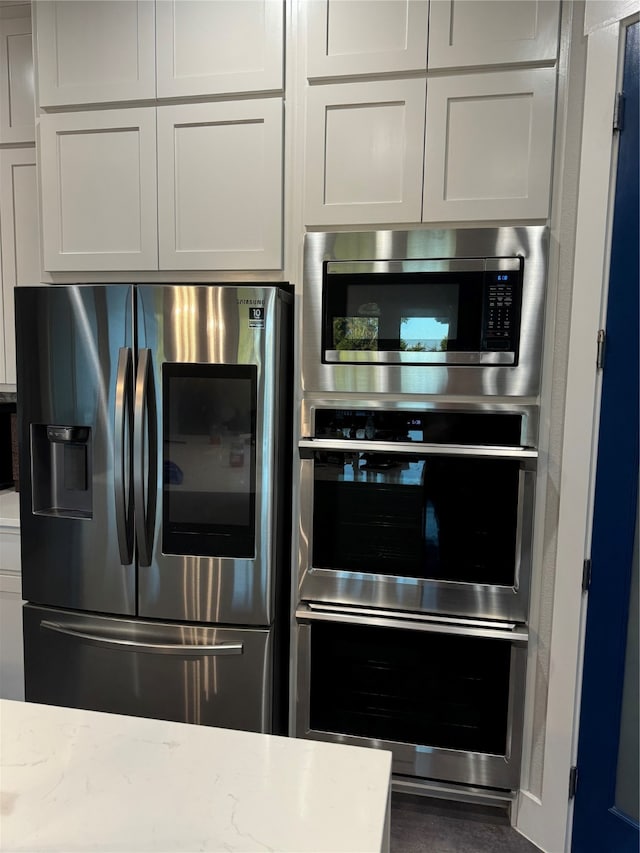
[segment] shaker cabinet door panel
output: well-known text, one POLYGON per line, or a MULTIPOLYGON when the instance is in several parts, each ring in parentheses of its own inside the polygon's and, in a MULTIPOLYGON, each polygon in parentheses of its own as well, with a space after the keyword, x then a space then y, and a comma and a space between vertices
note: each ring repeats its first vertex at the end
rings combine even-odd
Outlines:
POLYGON ((279 90, 283 89, 283 51, 284 3, 276 0, 208 0, 158 0, 156 9, 157 23, 157 93, 159 98, 279 90))
POLYGON ((30 13, 22 17, 5 19, 0 18, 0 143, 11 144, 35 141, 35 120, 34 91, 31 22, 30 13))
POLYGON ((307 77, 312 78, 366 74, 379 74, 426 69, 427 41, 429 6, 427 0, 308 0, 305 5, 308 17, 307 62, 307 77))
POLYGON ((158 214, 161 269, 279 269, 282 261, 282 174, 283 106, 281 98, 158 107, 158 214))
POLYGON ((48 271, 157 269, 156 180, 156 134, 155 107, 146 108, 44 115, 40 118, 41 187, 44 267, 48 271))
POLYGON ((35 147, 0 150, 0 223, 2 266, 2 297, 4 313, 4 348, 5 378, 1 380, 12 385, 16 382, 14 301, 14 288, 19 285, 38 284, 41 278, 38 216, 38 204, 35 147))
POLYGON ((111 102, 155 98, 155 5, 153 0, 40 0, 36 5, 35 29, 38 70, 38 94, 40 107, 111 102))
POLYGON ((390 222, 420 222, 424 127, 425 79, 350 83, 311 87, 307 95, 305 225, 367 224, 390 222))
POLYGON ((428 69, 492 65, 555 60, 558 46, 560 0, 454 0, 437 0, 431 3, 428 69))
POLYGON ((546 218, 548 214, 553 146, 555 90, 555 69, 541 69, 430 78, 427 91, 427 102, 423 220, 428 221, 546 218))

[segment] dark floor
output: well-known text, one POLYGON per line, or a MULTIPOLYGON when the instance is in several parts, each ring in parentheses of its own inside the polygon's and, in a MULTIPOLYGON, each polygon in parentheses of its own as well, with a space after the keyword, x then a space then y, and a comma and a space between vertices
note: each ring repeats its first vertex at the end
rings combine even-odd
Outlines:
POLYGON ((539 849, 511 827, 506 810, 496 808, 397 793, 393 793, 391 813, 391 853, 538 853, 539 849))

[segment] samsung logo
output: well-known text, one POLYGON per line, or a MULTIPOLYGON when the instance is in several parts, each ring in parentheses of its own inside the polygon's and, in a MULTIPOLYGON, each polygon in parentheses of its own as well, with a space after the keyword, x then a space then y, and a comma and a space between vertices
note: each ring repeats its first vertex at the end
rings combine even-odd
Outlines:
POLYGON ((238 299, 236 303, 243 305, 260 305, 258 306, 264 305, 264 299, 260 299, 256 298, 254 299, 244 298, 242 299, 238 299))

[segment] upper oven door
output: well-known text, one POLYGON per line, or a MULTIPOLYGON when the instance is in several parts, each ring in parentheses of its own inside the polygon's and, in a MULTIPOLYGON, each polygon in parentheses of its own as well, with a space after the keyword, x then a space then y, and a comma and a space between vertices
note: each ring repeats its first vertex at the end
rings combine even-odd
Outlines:
POLYGON ((313 438, 300 441, 300 599, 396 610, 527 621, 535 473, 537 452, 530 448, 488 444, 426 443, 407 435, 407 440, 377 438, 372 435, 362 438, 313 438))
POLYGON ((510 228, 326 233, 315 232, 305 235, 302 348, 303 386, 304 393, 345 392, 399 394, 481 395, 535 397, 539 391, 546 268, 546 230, 544 226, 510 228))

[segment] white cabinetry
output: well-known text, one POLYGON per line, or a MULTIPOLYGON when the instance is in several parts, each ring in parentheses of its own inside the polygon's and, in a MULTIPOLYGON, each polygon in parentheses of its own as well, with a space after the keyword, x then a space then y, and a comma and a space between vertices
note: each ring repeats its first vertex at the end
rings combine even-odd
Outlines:
POLYGON ((35 147, 23 148, 9 148, 0 150, 0 229, 2 264, 2 299, 4 320, 3 327, 4 348, 0 354, 0 382, 11 384, 16 382, 14 314, 14 286, 39 283, 41 278, 38 230, 38 203, 35 147))
POLYGON ((546 218, 549 212, 560 0, 431 0, 427 22, 426 3, 412 0, 310 0, 306 6, 307 40, 304 221, 307 226, 530 219, 546 218), (427 31, 429 51, 425 58, 427 31))
POLYGON ((307 95, 305 222, 317 225, 419 221, 421 211, 425 94, 425 78, 315 86, 311 87, 307 95))
POLYGON ((136 270, 157 268, 156 183, 156 119, 154 106, 133 109, 93 111, 44 115, 40 117, 40 155, 44 268, 51 271, 70 270, 136 270))
POLYGON ((19 700, 24 700, 24 672, 22 626, 21 567, 20 558, 19 496, 16 492, 2 492, 0 496, 0 698, 19 700))
POLYGON ((98 104, 128 100, 141 100, 155 97, 155 5, 153 0, 45 0, 34 4, 37 59, 38 63, 38 100, 40 108, 74 104, 98 104))
POLYGON ((192 269, 277 269, 281 263, 282 217, 282 98, 191 104, 41 115, 40 123, 44 268, 53 271, 192 269))
POLYGON ((284 5, 276 0, 96 0, 41 0, 36 4, 36 40, 38 60, 38 91, 40 108, 88 104, 118 103, 168 97, 184 97, 281 90, 283 83, 283 39, 284 5))
POLYGON ((210 3, 199 0, 156 0, 157 80, 157 98, 224 94, 244 92, 277 91, 283 89, 283 34, 284 4, 275 0, 216 0, 210 3))
POLYGON ((282 216, 282 153, 283 109, 281 97, 201 104, 158 107, 158 188, 159 264, 161 269, 269 269, 281 266, 282 216))
POLYGON ((523 63, 555 60, 557 54, 560 0, 454 0, 432 0, 430 10, 429 69, 523 63))
POLYGON ((428 81, 427 96, 423 215, 424 221, 537 218, 546 218, 549 210, 555 94, 555 68, 537 68, 481 74, 434 77, 428 81))
POLYGON ((402 72, 426 69, 429 7, 428 0, 307 0, 305 5, 308 18, 307 61, 307 74, 309 78, 402 72))
POLYGON ((26 11, 18 17, 0 18, 0 143, 7 144, 34 142, 35 135, 34 114, 35 116, 31 23, 29 7, 15 7, 26 11))

